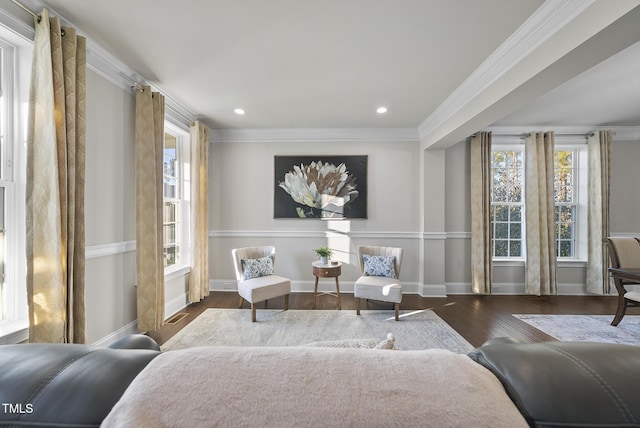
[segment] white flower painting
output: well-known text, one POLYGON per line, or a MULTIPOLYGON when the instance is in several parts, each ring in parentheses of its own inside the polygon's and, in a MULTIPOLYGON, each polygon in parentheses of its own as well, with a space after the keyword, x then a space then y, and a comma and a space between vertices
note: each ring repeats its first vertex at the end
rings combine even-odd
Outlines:
POLYGON ((274 201, 274 218, 314 218, 331 219, 354 218, 366 218, 366 176, 367 156, 276 156, 275 160, 276 180, 276 189, 274 201))

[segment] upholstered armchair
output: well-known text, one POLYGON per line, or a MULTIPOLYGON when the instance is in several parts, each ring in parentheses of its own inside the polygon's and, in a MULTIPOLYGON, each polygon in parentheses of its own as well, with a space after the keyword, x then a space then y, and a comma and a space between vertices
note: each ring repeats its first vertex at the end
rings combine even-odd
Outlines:
POLYGON ((289 279, 274 274, 275 254, 275 246, 259 246, 257 247, 248 247, 233 249, 232 253, 236 274, 238 292, 241 298, 240 303, 241 306, 244 299, 251 304, 251 314, 252 322, 256 322, 256 312, 255 303, 268 300, 277 297, 284 296, 284 310, 288 310, 288 306, 289 296, 291 292, 291 283, 289 279))
POLYGON ((399 305, 402 299, 402 287, 399 278, 403 252, 403 248, 392 247, 370 246, 358 246, 357 250, 362 276, 355 281, 354 288, 354 296, 356 299, 356 313, 360 316, 360 299, 367 299, 394 303, 395 317, 397 322, 399 319, 399 305))
MULTIPOLYGON (((611 268, 640 268, 640 240, 632 237, 609 237, 604 240, 608 247, 611 264, 611 268)), ((618 293, 618 301, 616 313, 610 325, 617 326, 624 316, 628 306, 640 306, 640 292, 634 291, 627 291, 625 285, 637 284, 637 281, 626 280, 618 277, 614 277, 614 283, 618 293)))

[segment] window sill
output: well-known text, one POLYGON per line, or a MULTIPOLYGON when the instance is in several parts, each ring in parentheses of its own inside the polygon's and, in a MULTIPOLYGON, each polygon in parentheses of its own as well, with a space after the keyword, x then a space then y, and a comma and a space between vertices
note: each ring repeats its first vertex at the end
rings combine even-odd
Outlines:
POLYGON ((10 344, 14 344, 22 342, 28 339, 28 320, 18 320, 14 321, 0 322, 0 345, 10 344))
MULTIPOLYGON (((493 259, 493 267, 518 267, 525 266, 525 259, 521 258, 506 259, 493 259)), ((583 267, 587 267, 587 261, 580 259, 561 259, 563 260, 558 260, 557 265, 559 268, 572 267, 570 268, 583 267)))
POLYGON ((178 266, 173 266, 166 268, 164 272, 165 280, 171 280, 190 273, 190 266, 186 265, 176 265, 178 266))

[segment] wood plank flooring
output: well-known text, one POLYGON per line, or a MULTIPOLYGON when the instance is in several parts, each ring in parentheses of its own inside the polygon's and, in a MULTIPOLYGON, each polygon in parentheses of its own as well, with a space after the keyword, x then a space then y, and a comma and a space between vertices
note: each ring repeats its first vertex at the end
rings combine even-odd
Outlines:
MULTIPOLYGON (((527 342, 549 341, 554 339, 514 317, 513 314, 610 314, 612 319, 616 309, 617 297, 607 296, 547 296, 543 297, 486 295, 452 295, 445 298, 425 298, 418 295, 404 294, 400 309, 405 310, 431 309, 474 346, 479 346, 490 338, 508 336, 527 342)), ((158 330, 148 334, 161 345, 183 328, 207 308, 238 308, 239 296, 234 292, 213 292, 199 303, 190 305, 182 311, 189 314, 175 324, 167 324, 158 330)), ((289 309, 305 309, 312 310, 313 293, 291 293, 289 304, 289 309)), ((336 297, 327 295, 318 297, 315 310, 337 310, 336 297)), ((352 294, 341 294, 342 310, 353 311, 355 317, 355 300, 352 294)), ((257 305, 258 311, 262 308, 283 308, 284 298, 280 297, 257 305)), ((392 304, 380 302, 369 302, 363 309, 392 309, 392 304)), ((628 315, 640 315, 640 308, 629 308, 628 315)), ((247 308, 247 322, 250 322, 249 304, 245 302, 243 308, 247 308)))

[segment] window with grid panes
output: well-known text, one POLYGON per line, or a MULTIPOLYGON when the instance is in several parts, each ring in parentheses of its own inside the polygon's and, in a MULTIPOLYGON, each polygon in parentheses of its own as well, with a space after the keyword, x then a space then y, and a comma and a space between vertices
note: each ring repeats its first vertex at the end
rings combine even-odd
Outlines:
POLYGON ((523 257, 523 239, 524 183, 524 168, 523 149, 492 150, 491 181, 491 210, 493 241, 493 257, 523 257))
MULTIPOLYGON (((493 257, 497 259, 504 258, 521 258, 525 256, 526 241, 525 228, 526 224, 524 190, 525 181, 524 168, 524 146, 495 145, 492 150, 491 167, 491 224, 493 236, 493 257)), ((577 146, 556 144, 554 159, 554 193, 556 228, 556 254, 559 259, 575 259, 586 250, 581 250, 586 244, 586 224, 581 227, 579 220, 586 220, 586 148, 584 144, 577 146), (583 166, 577 165, 582 157, 583 166)))

